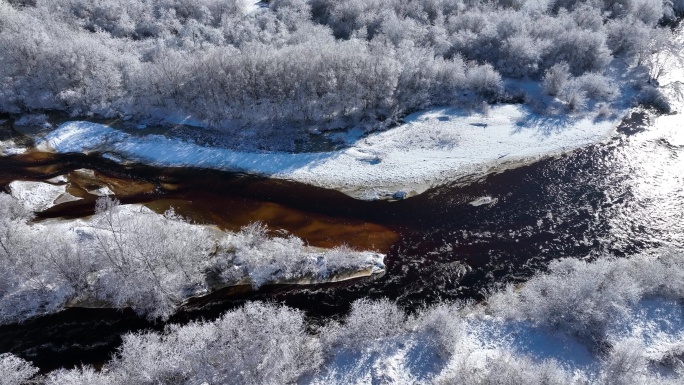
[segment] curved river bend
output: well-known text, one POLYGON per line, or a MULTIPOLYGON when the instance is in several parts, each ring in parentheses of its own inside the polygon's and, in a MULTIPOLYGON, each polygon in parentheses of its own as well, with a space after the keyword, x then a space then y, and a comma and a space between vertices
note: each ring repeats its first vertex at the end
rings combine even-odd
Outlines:
MULTIPOLYGON (((301 237, 313 245, 328 247, 343 243, 387 253, 387 273, 378 279, 310 286, 269 286, 254 292, 240 288, 207 297, 173 317, 170 322, 212 318, 247 300, 277 301, 305 310, 313 323, 345 314, 354 299, 388 297, 410 310, 439 300, 483 299, 487 291, 504 284, 522 282, 553 259, 561 257, 596 258, 612 255, 619 257, 663 247, 684 248, 684 129, 649 127, 643 115, 635 114, 610 141, 488 177, 467 186, 447 185, 432 189, 419 196, 396 202, 354 200, 342 194, 298 184, 207 170, 163 169, 138 165, 122 166, 95 155, 25 155, 0 160, 0 186, 17 179, 43 180, 81 168, 94 169, 98 178, 107 179, 124 203, 143 202, 159 212, 173 206, 177 212, 199 222, 212 223, 231 230, 258 219, 301 237)), ((0 352, 10 351, 32 361, 44 370, 105 362, 120 343, 120 335, 126 332, 164 328, 136 317, 132 312, 101 309, 73 309, 20 324, 0 327, 0 352)), ((59 205, 43 213, 39 217, 82 216, 93 212, 93 198, 59 205)))

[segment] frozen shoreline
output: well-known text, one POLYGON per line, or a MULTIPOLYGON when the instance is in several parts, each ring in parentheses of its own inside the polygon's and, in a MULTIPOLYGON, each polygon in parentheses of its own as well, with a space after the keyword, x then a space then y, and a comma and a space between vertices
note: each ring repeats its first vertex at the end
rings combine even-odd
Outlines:
POLYGON ((171 211, 160 215, 140 204, 120 205, 113 201, 99 203, 109 208, 92 216, 75 219, 51 219, 31 223, 29 212, 52 200, 60 187, 38 182, 21 182, 16 198, 0 193, 0 205, 9 212, 21 213, 15 218, 7 218, 0 226, 5 242, 0 250, 9 257, 4 267, 7 283, 0 298, 0 324, 22 322, 30 318, 60 311, 67 307, 87 307, 130 308, 150 319, 166 319, 192 299, 206 296, 228 287, 250 285, 254 290, 264 285, 308 285, 345 281, 385 274, 384 254, 371 251, 354 250, 348 247, 320 248, 309 246, 302 240, 293 236, 275 236, 261 223, 253 223, 236 232, 223 231, 214 226, 189 223, 171 211), (155 246, 142 246, 152 240, 156 241, 155 246))
POLYGON ((202 146, 189 141, 157 135, 136 136, 104 125, 80 121, 68 122, 60 126, 36 146, 39 150, 63 153, 72 152, 100 152, 117 161, 129 161, 169 167, 197 167, 242 172, 295 181, 340 191, 355 198, 364 200, 402 198, 419 194, 436 185, 461 180, 468 177, 479 177, 604 140, 612 135, 621 119, 596 121, 590 116, 574 118, 566 115, 552 116, 540 116, 519 105, 501 105, 492 107, 489 114, 469 113, 453 108, 435 108, 407 116, 404 124, 386 131, 372 134, 341 150, 320 153, 244 152, 223 148, 202 146))
POLYGON ((11 195, 21 201, 26 208, 31 211, 42 211, 50 208, 57 204, 82 199, 73 196, 66 191, 67 187, 65 184, 57 185, 43 182, 21 181, 12 181, 9 185, 11 195))

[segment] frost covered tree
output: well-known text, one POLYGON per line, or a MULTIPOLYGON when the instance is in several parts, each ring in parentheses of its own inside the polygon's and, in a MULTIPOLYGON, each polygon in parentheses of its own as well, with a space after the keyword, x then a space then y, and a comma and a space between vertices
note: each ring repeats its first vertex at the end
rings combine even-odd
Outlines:
MULTIPOLYGON (((667 35, 658 22, 674 19, 684 8, 679 2, 630 0, 618 1, 454 1, 414 0, 368 1, 296 0, 270 1, 268 7, 248 8, 243 1, 152 0, 148 1, 39 0, 31 2, 4 2, 0 4, 0 47, 0 111, 19 113, 58 109, 76 115, 120 116, 141 119, 177 112, 189 113, 213 127, 240 132, 246 130, 267 133, 277 127, 294 135, 308 128, 335 128, 359 125, 376 128, 389 126, 410 112, 436 105, 474 106, 508 99, 499 80, 514 79, 540 80, 549 69, 565 61, 573 78, 589 73, 601 76, 613 60, 652 67, 655 79, 659 67, 652 54, 666 48, 667 35)), ((600 95, 587 93, 588 103, 611 102, 600 95)))
POLYGON ((544 75, 542 85, 546 93, 551 96, 556 96, 560 94, 570 79, 571 75, 569 71, 569 65, 564 62, 560 62, 547 69, 544 75))
POLYGON ((255 222, 236 233, 224 232, 212 227, 189 223, 171 210, 162 216, 142 207, 121 206, 117 200, 102 197, 97 202, 95 215, 87 220, 45 224, 27 222, 33 217, 16 198, 0 193, 0 270, 4 278, 0 283, 0 323, 20 322, 32 317, 58 311, 68 303, 76 305, 96 301, 118 308, 130 308, 151 319, 168 319, 189 297, 205 295, 210 291, 230 285, 248 283, 257 288, 263 284, 304 280, 316 282, 361 270, 381 268, 383 256, 377 253, 356 251, 344 246, 323 250, 306 247, 301 239, 294 237, 272 237, 264 225, 255 222))
POLYGON ((38 369, 34 367, 28 362, 20 358, 8 353, 0 354, 0 379, 0 385, 20 385, 28 382, 32 377, 38 373, 38 369))
MULTIPOLYGON (((548 272, 537 274, 524 284, 496 292, 484 304, 442 303, 420 309, 410 315, 389 300, 357 300, 345 317, 321 326, 307 326, 303 313, 282 305, 253 303, 228 311, 216 320, 169 326, 161 333, 129 334, 113 359, 99 373, 88 367, 70 370, 60 370, 36 379, 38 384, 203 384, 237 383, 242 384, 307 384, 376 382, 424 385, 481 384, 651 384, 674 385, 682 382, 684 337, 676 325, 683 320, 679 303, 684 296, 684 253, 677 250, 659 250, 655 255, 644 254, 621 259, 605 258, 590 262, 573 259, 563 259, 552 263, 548 272), (566 344, 572 338, 567 350, 553 352, 547 344, 536 343, 539 337, 566 344), (642 307, 642 301, 675 307, 642 307), (585 353, 575 343, 589 348, 585 353), (572 354, 581 360, 573 364, 572 354)), ((35 371, 28 363, 10 355, 0 356, 0 366, 29 378, 35 371)), ((249 236, 261 237, 259 226, 254 226, 249 236)))
POLYGON ((54 285, 55 280, 60 280, 60 274, 42 263, 42 258, 45 248, 50 247, 50 239, 56 239, 53 233, 49 238, 41 236, 28 225, 27 221, 32 218, 32 213, 28 212, 18 200, 6 194, 0 194, 0 272, 4 277, 0 285, 0 322, 5 323, 28 318, 46 312, 53 312, 60 308, 73 292, 68 286, 54 285))
POLYGON ((213 384, 227 383, 248 384, 292 384, 301 376, 316 369, 321 363, 322 359, 320 343, 306 332, 303 313, 284 307, 251 302, 244 307, 228 312, 215 322, 170 327, 163 335, 152 333, 126 336, 118 356, 108 366, 108 376, 118 384, 133 383, 161 383, 190 384, 207 382, 213 384))
POLYGON ((161 218, 155 214, 123 216, 117 213, 118 202, 109 198, 100 198, 97 203, 92 235, 94 252, 98 254, 105 264, 108 274, 101 274, 95 285, 95 289, 99 296, 111 302, 117 307, 129 306, 137 311, 156 317, 168 317, 182 299, 192 295, 196 289, 203 287, 202 262, 211 246, 211 241, 203 229, 184 225, 172 212, 161 218))

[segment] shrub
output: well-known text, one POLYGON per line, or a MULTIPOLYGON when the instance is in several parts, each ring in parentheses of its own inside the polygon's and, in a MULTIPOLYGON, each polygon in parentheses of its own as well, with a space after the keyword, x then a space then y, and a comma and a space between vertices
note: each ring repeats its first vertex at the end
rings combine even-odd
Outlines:
POLYGON ((652 86, 646 85, 639 91, 638 98, 639 103, 647 107, 655 108, 654 109, 663 113, 667 113, 671 112, 671 107, 669 102, 666 96, 658 89, 652 86))
POLYGON ((316 369, 322 362, 321 347, 317 340, 306 333, 303 315, 298 311, 281 306, 258 303, 249 303, 240 308, 228 312, 212 323, 196 323, 183 326, 173 326, 162 335, 151 333, 126 336, 117 358, 107 366, 111 376, 121 383, 153 383, 200 384, 205 381, 209 383, 268 384, 292 384, 301 376, 316 369))
POLYGON ((0 385, 18 385, 26 383, 31 378, 38 373, 38 369, 34 367, 28 362, 20 358, 8 353, 0 354, 0 373, 2 374, 0 377, 0 385))

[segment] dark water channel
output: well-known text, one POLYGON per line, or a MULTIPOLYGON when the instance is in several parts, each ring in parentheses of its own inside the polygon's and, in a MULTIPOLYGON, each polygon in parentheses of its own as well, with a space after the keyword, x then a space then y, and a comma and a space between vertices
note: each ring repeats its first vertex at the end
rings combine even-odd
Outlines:
MULTIPOLYGON (((172 206, 194 220, 234 229, 253 220, 262 220, 274 228, 284 228, 314 245, 329 246, 345 243, 361 248, 371 248, 387 253, 387 273, 381 278, 314 286, 269 286, 254 292, 239 288, 203 299, 176 315, 170 322, 213 318, 247 300, 277 301, 304 310, 313 322, 344 315, 354 299, 388 297, 411 310, 440 300, 483 299, 488 291, 505 284, 522 282, 553 259, 564 257, 585 258, 620 257, 663 247, 684 248, 684 130, 660 130, 636 119, 623 125, 617 135, 606 143, 593 145, 568 154, 490 176, 467 186, 440 186, 414 198, 396 202, 362 202, 336 192, 293 183, 207 170, 161 169, 137 165, 123 166, 94 155, 34 155, 0 159, 0 187, 16 179, 43 180, 81 168, 93 169, 104 178, 120 181, 117 194, 124 203, 143 202, 160 211, 172 206), (483 197, 485 204, 474 206, 469 203, 483 197)), ((93 309, 73 309, 20 324, 0 327, 0 352, 12 351, 46 370, 83 363, 100 364, 114 352, 123 333, 148 329, 162 330, 164 325, 148 323, 128 311, 93 309)), ((93 213, 93 198, 64 204, 42 213, 40 217, 81 216, 93 213)))

